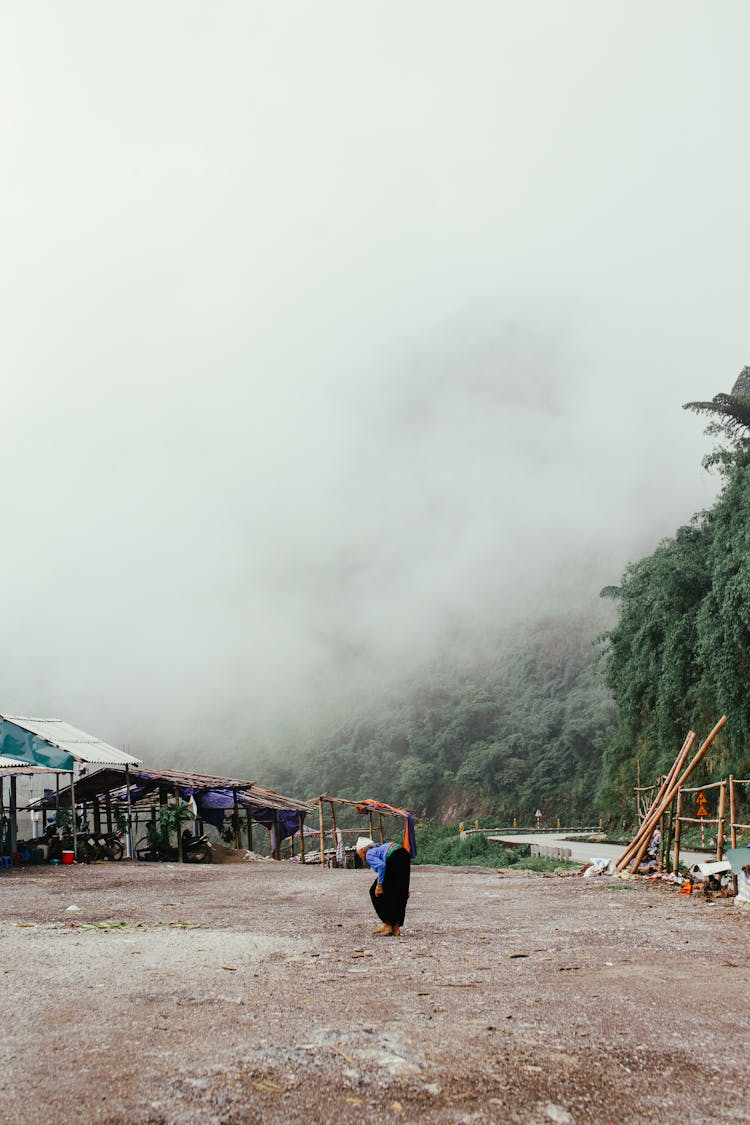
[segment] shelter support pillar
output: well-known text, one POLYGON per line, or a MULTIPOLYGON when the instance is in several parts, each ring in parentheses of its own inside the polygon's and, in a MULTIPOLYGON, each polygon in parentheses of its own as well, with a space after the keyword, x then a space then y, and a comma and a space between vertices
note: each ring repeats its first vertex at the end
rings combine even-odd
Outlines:
MULTIPOLYGON (((178 856, 178 862, 183 864, 183 854, 182 841, 181 822, 178 815, 175 816, 177 834, 178 856)), ((174 794, 176 807, 178 808, 181 804, 179 789, 175 789, 174 794)))
POLYGON ((338 861, 337 857, 338 853, 338 839, 336 833, 336 829, 335 806, 333 800, 330 803, 333 840, 333 844, 335 851, 334 865, 338 867, 338 861))
POLYGON ((324 823, 323 802, 323 798, 321 797, 318 802, 319 810, 319 834, 320 862, 321 866, 325 866, 325 838, 324 823))
POLYGON ((10 779, 9 821, 9 835, 11 855, 15 853, 17 849, 17 785, 16 778, 13 774, 10 779))
POLYGON ((248 850, 252 852, 253 850, 253 833, 251 812, 248 808, 246 811, 247 835, 248 850))
POLYGON ((240 817, 237 791, 233 790, 233 818, 234 840, 234 846, 238 851, 241 847, 240 824, 240 817))
POLYGON ((73 849, 74 863, 77 859, 77 817, 75 795, 75 768, 71 774, 71 803, 72 823, 73 849))
MULTIPOLYGON (((127 811, 126 818, 126 853, 128 858, 132 858, 133 854, 132 813, 131 805, 130 784, 129 764, 126 763, 125 770, 126 792, 127 811)), ((111 809, 109 803, 109 792, 108 795, 108 824, 111 820, 111 809)))

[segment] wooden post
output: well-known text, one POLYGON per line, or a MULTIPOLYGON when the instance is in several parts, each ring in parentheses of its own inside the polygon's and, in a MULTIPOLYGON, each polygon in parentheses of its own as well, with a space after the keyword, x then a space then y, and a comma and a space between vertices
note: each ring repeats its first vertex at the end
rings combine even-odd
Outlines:
POLYGON ((320 862, 321 866, 325 866, 325 840, 324 823, 323 802, 323 798, 321 797, 318 802, 319 806, 319 835, 320 857, 320 862))
POLYGON ((281 856, 281 851, 279 835, 279 825, 278 810, 274 810, 273 819, 274 838, 273 841, 274 846, 272 850, 272 857, 277 860, 280 860, 281 856))
MULTIPOLYGON (((183 860, 182 835, 181 830, 181 821, 176 818, 176 824, 178 848, 178 862, 182 864, 183 860)), ((175 804, 178 808, 181 803, 179 793, 179 789, 175 789, 174 794, 175 800, 175 804)))
POLYGON ((679 866, 679 857, 681 830, 681 824, 682 802, 683 798, 682 789, 679 789, 677 795, 674 841, 674 853, 673 872, 677 874, 679 866))
POLYGON ((253 852, 253 838, 252 819, 249 807, 246 811, 247 838, 248 844, 248 851, 253 852))
POLYGON ((70 798, 71 802, 72 821, 73 847, 74 862, 77 862, 77 820, 75 798, 75 768, 74 766, 71 776, 70 798))
POLYGON ((126 814, 126 833, 125 837, 126 843, 126 853, 128 859, 133 858, 134 850, 134 843, 132 829, 132 815, 130 785, 129 763, 126 763, 125 770, 126 796, 127 813, 126 814))
POLYGON ((718 863, 723 859, 724 840, 724 821, 726 801, 726 782, 722 782, 720 789, 718 811, 717 840, 717 850, 716 859, 718 863))
POLYGON ((10 780, 9 819, 9 828, 10 850, 12 856, 17 851, 17 782, 16 775, 11 775, 10 780))
POLYGON ((111 833, 113 829, 111 794, 110 790, 107 790, 105 799, 106 815, 107 832, 111 833))
POLYGON ((382 814, 379 813, 378 815, 379 825, 380 844, 385 842, 383 819, 382 814))
POLYGON ((730 832, 731 846, 733 849, 737 847, 736 812, 735 784, 733 775, 729 775, 729 782, 730 816, 730 832))
POLYGON ((300 861, 303 866, 305 862, 305 848, 304 825, 304 819, 302 813, 298 812, 298 819, 300 838, 300 861))
POLYGON ((373 812, 368 810, 369 832, 369 836, 374 842, 374 825, 373 812))
POLYGON ((336 829, 335 806, 332 800, 330 802, 332 829, 334 852, 334 866, 338 866, 337 853, 337 842, 336 829))
POLYGON ((239 808, 237 791, 236 788, 233 792, 233 817, 234 839, 234 845, 237 850, 241 849, 240 826, 239 808))

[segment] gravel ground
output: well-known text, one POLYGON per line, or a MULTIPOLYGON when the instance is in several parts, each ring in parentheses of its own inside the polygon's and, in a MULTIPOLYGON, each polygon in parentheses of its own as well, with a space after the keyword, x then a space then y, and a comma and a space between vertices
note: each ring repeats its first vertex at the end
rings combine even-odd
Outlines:
POLYGON ((3 1033, 0 1043, 0 1119, 4 1122, 179 1123, 315 1122, 508 1123, 750 1122, 748 1054, 750 1039, 750 915, 725 900, 710 904, 656 884, 434 867, 415 868, 403 938, 374 937, 367 872, 321 870, 271 862, 239 866, 101 865, 4 871, 0 875, 3 1033))

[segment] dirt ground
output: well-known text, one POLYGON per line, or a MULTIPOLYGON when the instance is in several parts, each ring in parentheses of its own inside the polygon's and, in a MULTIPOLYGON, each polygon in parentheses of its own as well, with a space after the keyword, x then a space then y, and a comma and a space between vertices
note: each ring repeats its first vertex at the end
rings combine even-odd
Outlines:
POLYGON ((3 955, 0 1119, 8 1125, 36 1123, 201 1123, 296 1122, 504 1123, 750 1122, 750 914, 723 902, 708 904, 654 884, 416 866, 403 938, 374 937, 367 872, 324 870, 266 862, 242 866, 112 865, 3 871, 0 875, 0 933, 3 955))

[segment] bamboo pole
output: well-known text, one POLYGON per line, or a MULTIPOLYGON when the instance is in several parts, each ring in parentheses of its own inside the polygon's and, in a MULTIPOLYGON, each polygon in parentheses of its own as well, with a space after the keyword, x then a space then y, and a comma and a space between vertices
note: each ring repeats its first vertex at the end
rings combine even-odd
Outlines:
POLYGON ((72 823, 73 849, 74 862, 77 862, 77 822, 75 798, 75 762, 71 776, 71 790, 70 797, 71 801, 72 823))
POLYGON ((237 791, 235 788, 233 791, 233 816, 232 814, 234 833, 234 846, 238 851, 241 847, 241 834, 238 795, 237 791))
POLYGON ((337 855, 338 853, 338 842, 336 832, 335 806, 332 800, 330 802, 332 828, 333 842, 335 851, 334 866, 338 865, 337 855))
POLYGON ((323 798, 321 797, 318 802, 319 806, 319 830, 320 852, 320 860, 321 866, 325 866, 325 838, 324 823, 323 802, 323 798))
POLYGON ((134 844, 132 828, 132 816, 131 793, 129 763, 126 763, 125 770, 126 789, 127 819, 126 824, 127 828, 126 837, 126 853, 128 859, 133 858, 134 852, 134 844))
POLYGON ((718 863, 723 859, 724 840, 724 821, 726 802, 726 783, 722 783, 719 796, 718 817, 717 844, 717 850, 716 859, 718 863))
MULTIPOLYGON (((177 833, 178 857, 178 861, 181 865, 183 862, 183 850, 182 841, 181 822, 178 817, 175 816, 177 833)), ((174 793, 175 801, 175 805, 179 808, 181 802, 179 793, 179 789, 175 789, 174 793)))
POLYGON ((9 789, 9 831, 10 853, 12 857, 17 850, 17 782, 16 775, 12 774, 10 778, 9 789))
POLYGON ((730 816, 730 832, 731 846, 733 849, 737 847, 736 808, 735 787, 734 776, 730 774, 729 779, 730 816))
POLYGON ((673 872, 677 874, 679 867, 679 856, 682 819, 681 821, 682 803, 683 799, 682 790, 680 789, 677 794, 676 815, 676 820, 674 840, 674 853, 673 872))
MULTIPOLYGON (((647 819, 651 821, 650 829, 658 821, 664 808, 670 803, 674 795, 675 790, 686 782, 705 756, 713 740, 727 722, 728 718, 725 714, 719 720, 699 748, 692 760, 684 770, 682 776, 675 779, 672 783, 667 794, 659 805, 647 819)), ((648 845, 648 834, 647 832, 635 854, 633 869, 637 871, 639 866, 643 859, 648 845)), ((690 744, 694 741, 695 734, 690 744)))
POLYGON ((304 825, 304 821, 302 813, 298 811, 298 819, 300 839, 300 861, 303 866, 305 862, 305 848, 304 825))
POLYGON ((658 817, 651 817, 655 810, 671 785, 675 777, 683 765, 697 736, 692 730, 687 736, 665 780, 644 816, 634 837, 623 854, 616 862, 616 868, 621 869, 628 865, 638 849, 641 839, 645 834, 647 843, 658 817))

